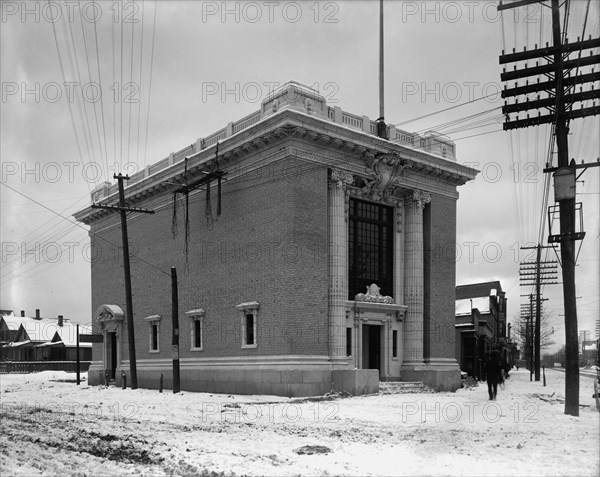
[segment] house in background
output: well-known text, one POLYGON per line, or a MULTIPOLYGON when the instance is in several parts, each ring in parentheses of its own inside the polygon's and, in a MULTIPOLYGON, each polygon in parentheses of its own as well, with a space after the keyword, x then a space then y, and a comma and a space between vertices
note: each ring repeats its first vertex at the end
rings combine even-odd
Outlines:
MULTIPOLYGON (((26 317, 23 311, 19 317, 11 313, 0 316, 0 360, 7 361, 32 362, 37 361, 77 361, 77 325, 59 315, 57 319, 41 318, 38 309, 35 317, 26 317)), ((79 361, 87 362, 91 361, 91 343, 79 343, 79 361)), ((90 326, 79 325, 79 334, 91 334, 90 326)))
POLYGON ((471 376, 478 378, 482 377, 482 367, 487 355, 492 347, 498 347, 501 351, 503 359, 508 361, 509 349, 506 333, 506 298, 499 281, 480 283, 456 286, 455 325, 455 355, 461 370, 471 376))
MULTIPOLYGON (((131 214, 128 218, 129 241, 135 246, 131 267, 138 384, 142 387, 157 387, 162 374, 166 388, 172 385, 171 267, 177 268, 179 280, 179 349, 182 390, 248 394, 319 395, 336 389, 358 394, 377 392, 379 380, 423 381, 438 391, 460 388, 460 372, 454 356, 453 332, 448 340, 435 339, 440 329, 454 330, 455 255, 440 253, 452 249, 456 241, 457 187, 474 178, 477 171, 457 163, 454 143, 434 133, 414 134, 387 126, 387 140, 377 136, 378 122, 328 105, 318 90, 290 81, 263 100, 260 109, 132 175, 124 190, 127 206, 151 210, 155 214, 131 214)), ((93 363, 88 374, 89 384, 103 384, 107 375, 119 385, 122 374, 130 372, 124 277, 120 258, 121 232, 119 216, 112 211, 90 206, 74 214, 77 220, 90 226, 90 242, 97 258, 91 262, 93 332, 103 335, 103 343, 93 344, 93 363)), ((105 207, 119 204, 118 184, 105 183, 92 191, 92 201, 105 207)))

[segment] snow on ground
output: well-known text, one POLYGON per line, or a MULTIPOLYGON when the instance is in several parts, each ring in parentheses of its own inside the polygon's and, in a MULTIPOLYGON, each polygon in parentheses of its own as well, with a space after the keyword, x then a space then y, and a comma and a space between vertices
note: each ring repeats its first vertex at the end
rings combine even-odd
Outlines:
POLYGON ((564 372, 547 370, 547 387, 540 382, 530 382, 528 371, 513 372, 495 401, 488 401, 486 384, 452 393, 379 395, 330 399, 294 399, 272 396, 246 396, 183 392, 175 395, 170 391, 136 390, 74 384, 74 374, 51 372, 23 375, 0 375, 0 476, 13 475, 411 475, 600 475, 600 438, 599 415, 592 398, 594 378, 581 376, 580 417, 564 416, 564 372), (294 451, 305 445, 328 447, 331 453, 300 455, 294 451))

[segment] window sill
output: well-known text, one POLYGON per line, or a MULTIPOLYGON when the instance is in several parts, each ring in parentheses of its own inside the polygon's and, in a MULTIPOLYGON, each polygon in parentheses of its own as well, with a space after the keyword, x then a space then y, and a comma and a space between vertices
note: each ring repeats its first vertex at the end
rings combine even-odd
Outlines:
POLYGON ((255 349, 257 348, 257 344, 253 344, 251 345, 242 345, 241 348, 244 349, 255 349))
POLYGON ((194 352, 198 352, 203 351, 203 347, 201 347, 197 348, 193 347, 189 349, 191 350, 189 351, 194 352))
POLYGON ((160 353, 160 349, 156 349, 158 350, 149 350, 149 353, 155 354, 160 353))

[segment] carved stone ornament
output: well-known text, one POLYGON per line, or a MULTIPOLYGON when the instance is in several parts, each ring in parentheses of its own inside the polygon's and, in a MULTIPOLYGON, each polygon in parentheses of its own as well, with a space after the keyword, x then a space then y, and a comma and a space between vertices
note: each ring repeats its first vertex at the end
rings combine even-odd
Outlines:
POLYGON ((415 205, 420 208, 424 208, 426 204, 431 202, 431 194, 421 191, 413 191, 406 197, 405 201, 406 205, 415 205))
POLYGON ((389 296, 382 296, 380 293, 380 288, 375 284, 366 287, 367 289, 367 294, 360 293, 355 296, 355 301, 375 303, 394 304, 393 298, 389 296))
POLYGON ((119 306, 115 305, 101 305, 97 310, 95 314, 96 316, 96 320, 100 322, 107 321, 119 320, 123 320, 124 316, 123 310, 119 306))
POLYGON ((343 171, 332 169, 331 172, 331 180, 337 183, 338 186, 343 187, 347 186, 353 183, 353 178, 352 174, 343 171))
POLYGON ((400 157, 394 154, 379 154, 374 156, 366 154, 364 159, 367 166, 367 171, 370 177, 365 180, 365 186, 362 190, 362 195, 376 201, 381 201, 393 203, 395 187, 392 185, 395 180, 402 175, 403 171, 407 166, 402 164, 400 157))

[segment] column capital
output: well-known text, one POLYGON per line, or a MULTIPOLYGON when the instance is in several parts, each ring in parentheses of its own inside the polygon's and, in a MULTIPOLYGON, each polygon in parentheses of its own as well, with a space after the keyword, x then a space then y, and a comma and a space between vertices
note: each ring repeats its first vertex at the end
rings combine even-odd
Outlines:
POLYGON ((410 206, 415 206, 419 208, 424 208, 426 204, 431 202, 431 194, 421 191, 411 191, 405 197, 404 201, 405 205, 410 206))
POLYGON ((331 182, 336 184, 340 187, 344 188, 351 184, 354 180, 353 175, 347 172, 335 169, 331 169, 331 182))

